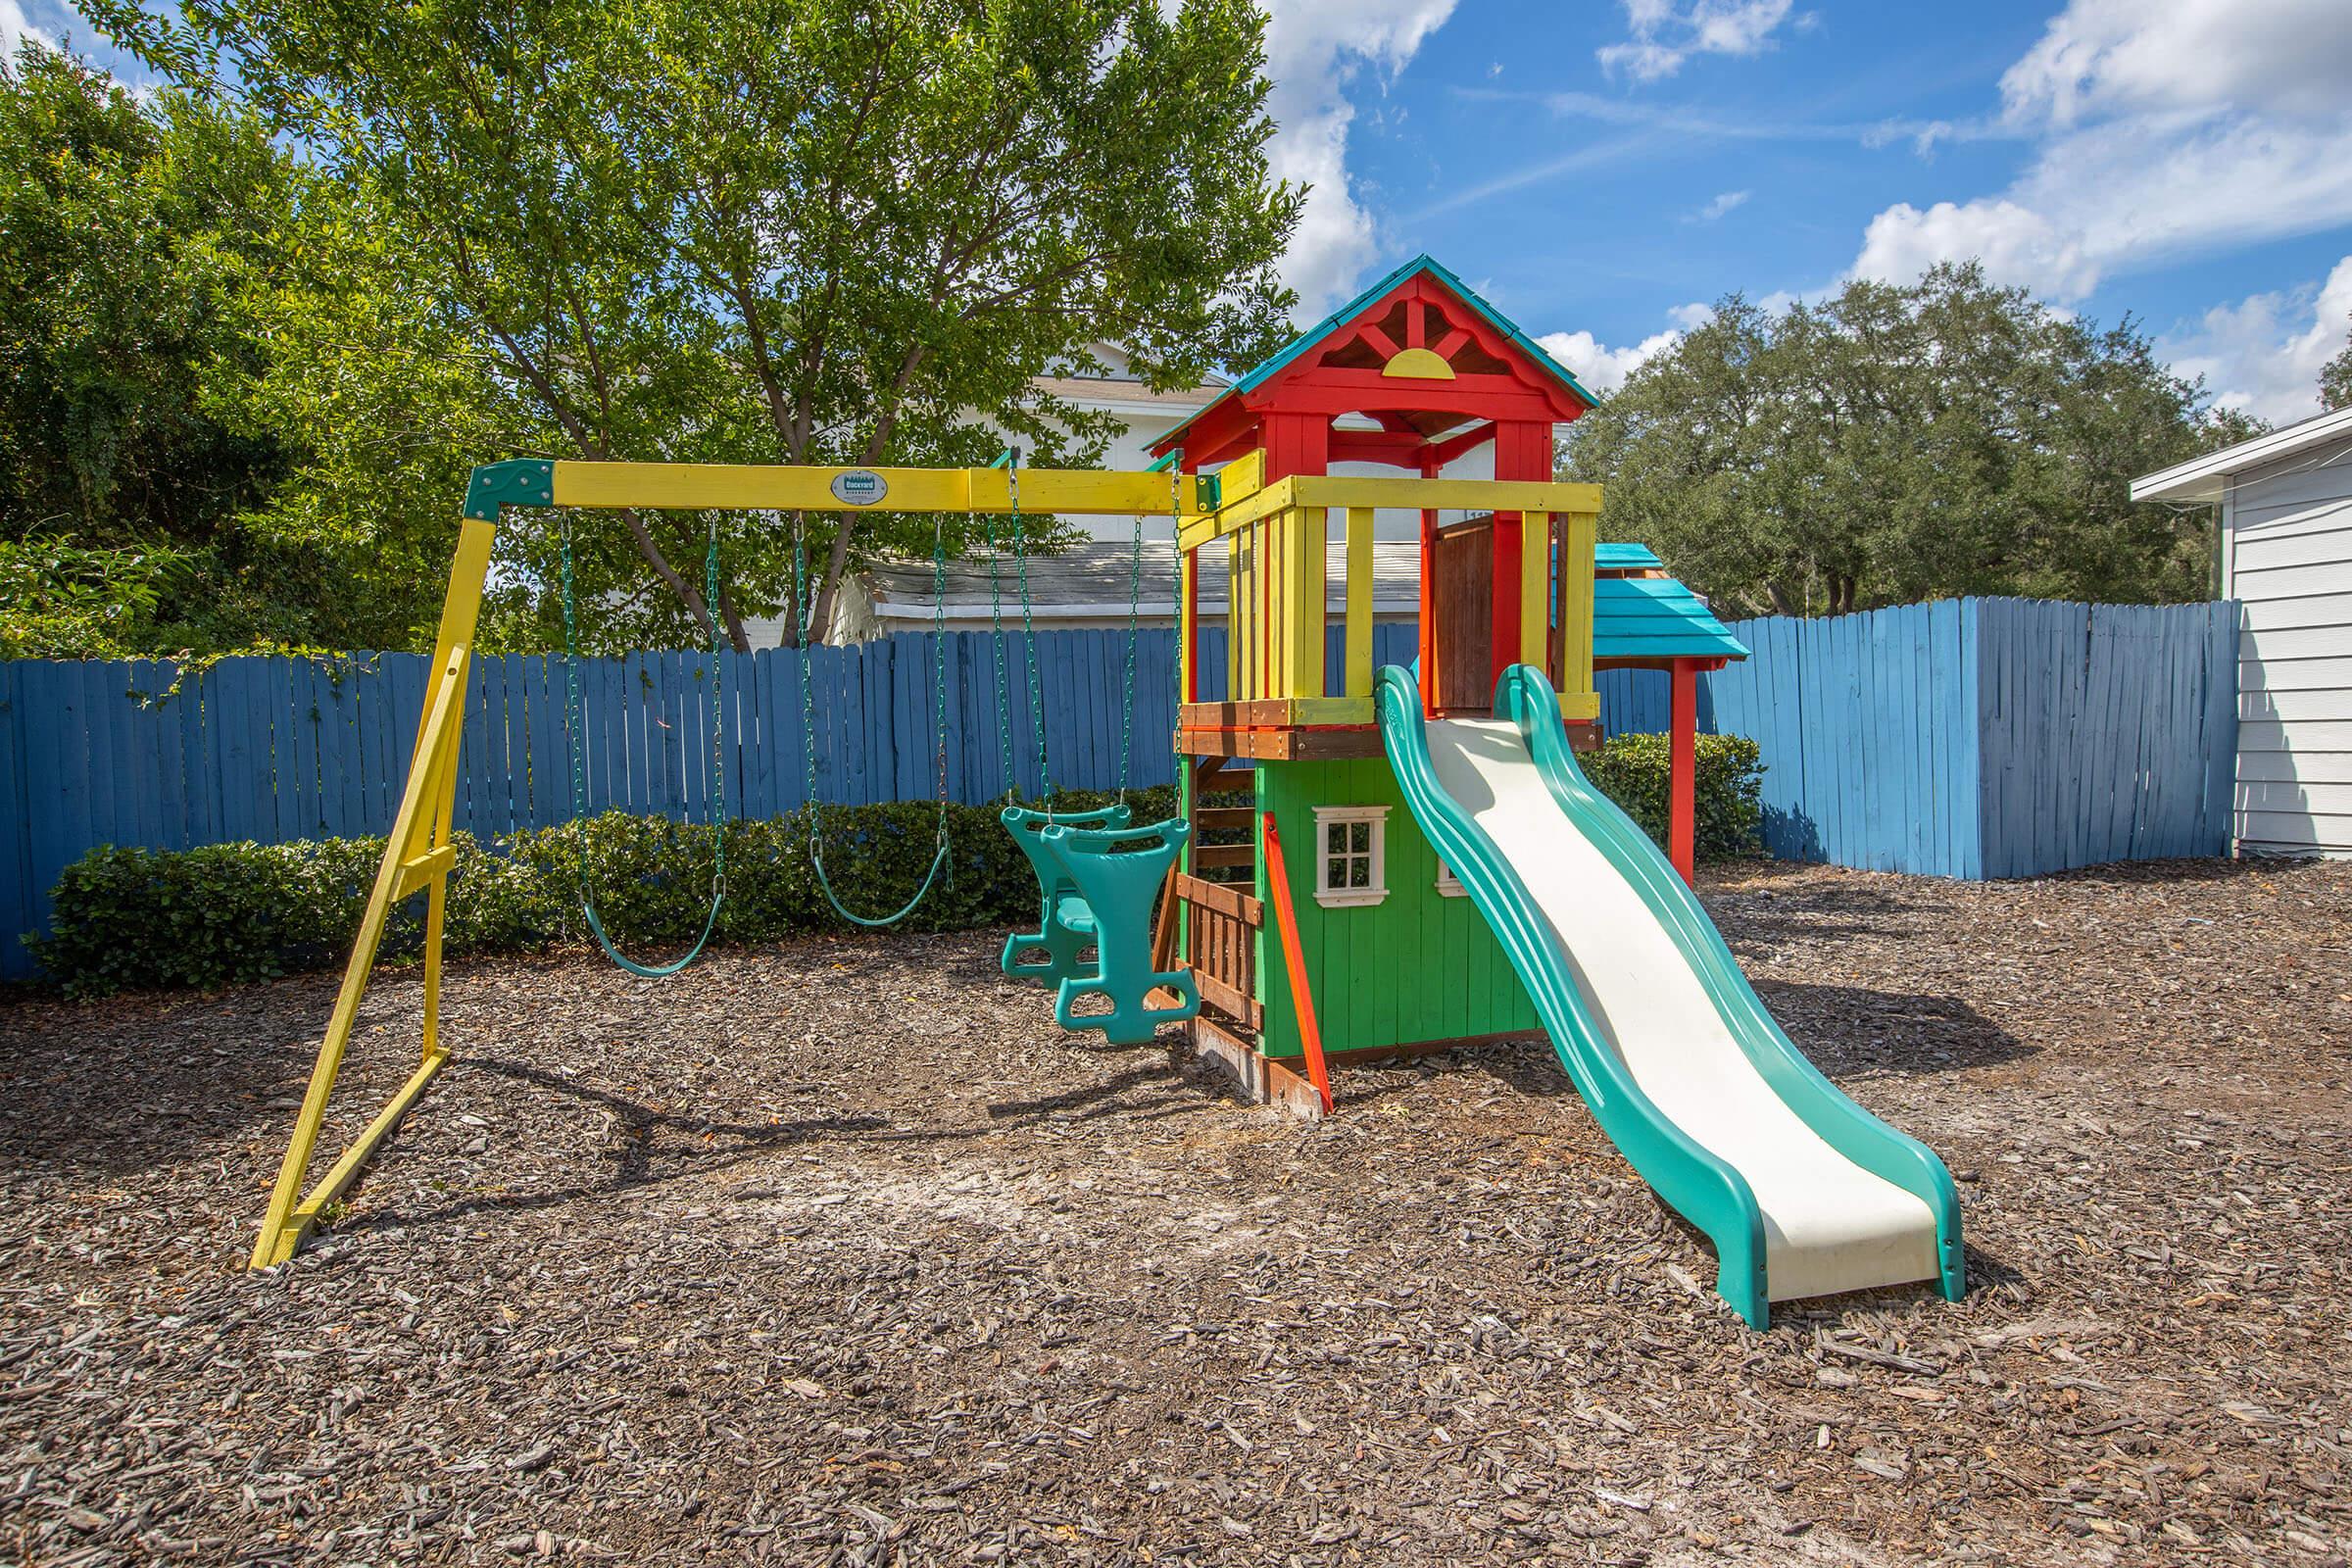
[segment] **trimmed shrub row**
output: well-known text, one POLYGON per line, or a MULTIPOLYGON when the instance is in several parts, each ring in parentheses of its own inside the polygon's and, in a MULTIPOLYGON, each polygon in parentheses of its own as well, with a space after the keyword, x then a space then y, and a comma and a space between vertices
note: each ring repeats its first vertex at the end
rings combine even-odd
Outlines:
MULTIPOLYGON (((99 847, 66 871, 55 888, 52 935, 27 940, 51 979, 72 995, 92 996, 138 988, 219 988, 339 963, 351 945, 384 849, 381 837, 265 845, 232 842, 174 853, 99 847)), ((590 940, 577 904, 577 845, 582 845, 600 917, 612 940, 631 954, 659 958, 699 933, 710 894, 711 827, 617 812, 483 844, 461 833, 444 932, 451 956, 584 945, 590 940)), ((839 929, 808 859, 807 815, 725 824, 726 890, 713 940, 762 942, 805 931, 839 929)), ((935 851, 935 806, 911 802, 822 809, 824 866, 836 892, 853 909, 877 915, 899 907, 920 882, 935 851)), ((1035 877, 991 805, 949 807, 950 862, 904 929, 933 931, 1005 925, 1036 916, 1035 877)), ((1698 779, 1698 852, 1702 857, 1756 854, 1758 769, 1752 741, 1702 736, 1698 779)), ((1586 760, 1593 779, 1662 842, 1667 754, 1664 737, 1627 736, 1586 760)), ((382 954, 394 960, 420 950, 424 900, 413 897, 395 909, 382 954)), ((1154 821, 1174 812, 1169 789, 1130 792, 1136 821, 1154 821)), ((1060 798, 1073 809, 1109 804, 1110 796, 1073 792, 1060 798)))
MULTIPOLYGON (((1750 738, 1732 735, 1698 735, 1694 760, 1694 852, 1699 860, 1748 858, 1761 855, 1761 765, 1759 745, 1750 738)), ((1670 741, 1665 734, 1631 734, 1610 738, 1600 751, 1580 759, 1591 780, 1628 813, 1658 846, 1667 843, 1670 741)))

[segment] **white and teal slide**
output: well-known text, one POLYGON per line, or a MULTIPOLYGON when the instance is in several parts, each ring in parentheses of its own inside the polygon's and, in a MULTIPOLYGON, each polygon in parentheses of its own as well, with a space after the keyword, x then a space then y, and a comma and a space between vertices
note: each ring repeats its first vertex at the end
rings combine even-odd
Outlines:
POLYGON ((1566 742, 1555 695, 1541 670, 1515 665, 1498 681, 1494 718, 1425 720, 1411 674, 1395 665, 1382 671, 1378 707, 1386 750, 1416 819, 1490 923, 1530 993, 1564 1066, 1603 1129, 1646 1182, 1715 1244, 1719 1292, 1750 1325, 1765 1326, 1770 1302, 1928 1280, 1953 1299, 1963 1293, 1964 1271, 1956 1188, 1937 1155, 1845 1098, 1795 1049, 1754 993, 1699 903, 1642 831, 1585 777, 1566 742))

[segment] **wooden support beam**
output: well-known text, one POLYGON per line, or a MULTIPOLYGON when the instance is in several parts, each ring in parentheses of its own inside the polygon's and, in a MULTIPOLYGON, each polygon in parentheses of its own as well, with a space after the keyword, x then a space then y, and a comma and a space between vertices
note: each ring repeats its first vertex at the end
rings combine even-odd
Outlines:
MULTIPOLYGON (((814 466, 558 461, 552 468, 553 505, 603 509, 807 511, 870 510, 922 513, 1011 512, 1013 477, 1004 468, 824 467, 814 466)), ((1170 508, 1170 487, 1164 473, 1022 468, 1016 476, 1021 510, 1038 513, 1165 517, 1170 508)), ((1203 514, 1201 503, 1217 485, 1195 476, 1176 488, 1187 517, 1203 514)))

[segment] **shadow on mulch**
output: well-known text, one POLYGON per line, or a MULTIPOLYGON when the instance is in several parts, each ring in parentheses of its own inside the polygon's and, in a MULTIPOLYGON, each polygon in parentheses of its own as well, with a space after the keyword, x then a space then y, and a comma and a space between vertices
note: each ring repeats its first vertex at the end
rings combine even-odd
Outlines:
POLYGON ((48 1000, 10 1012, 0 1030, 0 1150, 19 1163, 119 1175, 152 1170, 268 1128, 283 1130, 310 1072, 335 984, 333 977, 308 976, 207 998, 129 998, 95 1006, 48 1000))
POLYGON ((1820 1069, 1834 1078, 1847 1074, 1886 1073, 1932 1076, 1993 1066, 2036 1054, 2041 1047, 2022 1041, 1955 997, 1883 992, 1864 988, 1758 980, 1754 987, 1776 1018, 1820 1069))
POLYGON ((1916 913, 1917 904, 1880 887, 1857 885, 1806 886, 1790 892, 1777 887, 1719 886, 1705 889, 1718 926, 1735 955, 1747 958, 1770 954, 1794 942, 1815 942, 1835 938, 1902 936, 1901 928, 1886 923, 1888 917, 1916 913))

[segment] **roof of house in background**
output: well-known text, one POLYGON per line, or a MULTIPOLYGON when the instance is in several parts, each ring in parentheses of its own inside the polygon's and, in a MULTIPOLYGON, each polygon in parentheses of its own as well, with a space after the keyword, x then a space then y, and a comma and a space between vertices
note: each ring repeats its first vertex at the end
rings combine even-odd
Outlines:
POLYGON ((1116 412, 1146 415, 1182 416, 1200 411, 1228 389, 1225 383, 1217 381, 1188 388, 1154 390, 1139 379, 1128 376, 1038 376, 1030 383, 1042 392, 1066 401, 1116 412))
POLYGON ((1676 579, 1665 577, 1602 577, 1594 579, 1594 660, 1745 659, 1749 652, 1712 613, 1696 594, 1676 579))
POLYGON ((2352 406, 2324 414, 2132 480, 2130 499, 2138 502, 2210 503, 2221 499, 2230 476, 2352 437, 2352 406))
MULTIPOLYGON (((1055 555, 1033 555, 1027 564, 1032 615, 1048 619, 1124 615, 1135 566, 1129 543, 1090 540, 1055 555)), ((880 614, 899 619, 930 615, 934 578, 929 563, 894 563, 872 564, 859 574, 880 614)), ((1419 609, 1417 541, 1376 541, 1373 547, 1375 615, 1416 614, 1419 609)), ((1138 604, 1144 617, 1166 619, 1174 613, 1176 579, 1173 546, 1159 539, 1143 544, 1138 604)), ((990 568, 986 561, 950 562, 947 571, 945 603, 950 619, 990 618, 992 608, 990 568)), ((1226 563, 1222 552, 1200 552, 1200 612, 1224 614, 1228 608, 1226 563)), ((1335 614, 1345 609, 1345 545, 1336 541, 1326 547, 1326 608, 1335 614)), ((1008 624, 1017 624, 1020 614, 1019 576, 1015 563, 1006 557, 1000 564, 996 594, 1008 624)))

